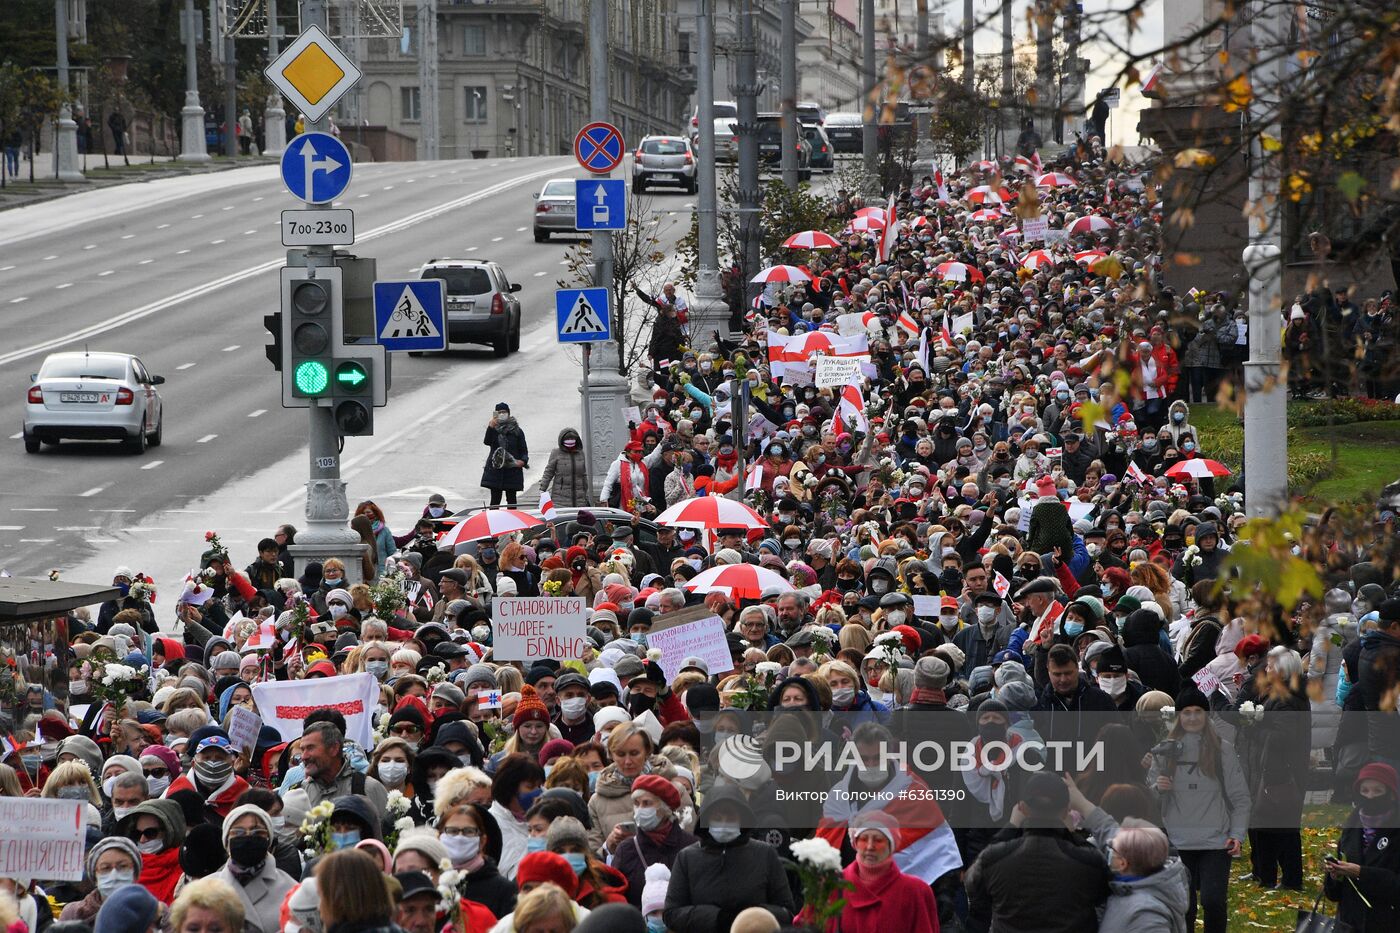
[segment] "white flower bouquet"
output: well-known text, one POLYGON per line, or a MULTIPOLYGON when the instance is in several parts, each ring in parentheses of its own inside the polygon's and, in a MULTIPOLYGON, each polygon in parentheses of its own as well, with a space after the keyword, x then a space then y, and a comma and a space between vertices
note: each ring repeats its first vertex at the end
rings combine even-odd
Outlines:
POLYGON ((840 852, 823 838, 815 837, 793 842, 790 847, 794 865, 802 886, 804 907, 798 921, 823 932, 833 930, 846 904, 844 893, 853 887, 843 876, 840 852))

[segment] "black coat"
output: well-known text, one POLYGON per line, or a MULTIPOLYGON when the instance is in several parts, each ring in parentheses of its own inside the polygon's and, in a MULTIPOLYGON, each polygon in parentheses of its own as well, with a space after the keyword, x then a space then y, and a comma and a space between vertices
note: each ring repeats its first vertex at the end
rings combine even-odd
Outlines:
POLYGON ((1338 902, 1337 915, 1339 920, 1351 925, 1355 933, 1380 933, 1400 929, 1400 829, 1379 829, 1367 847, 1358 815, 1354 812, 1344 825, 1337 847, 1339 860, 1362 865, 1355 889, 1347 880, 1324 875, 1324 892, 1329 899, 1338 902), (1368 909, 1361 899, 1362 895, 1372 904, 1368 909))
POLYGON ((1081 933, 1098 929, 1097 907, 1108 898, 1111 874, 1102 855, 1092 846, 1076 842, 1065 829, 1029 829, 1024 831, 1007 829, 979 855, 964 879, 971 914, 991 918, 991 933, 1009 933, 1034 930, 1038 933, 1081 933))
POLYGON ((487 427, 483 443, 490 449, 483 471, 481 484, 484 488, 518 492, 524 489, 524 468, 528 466, 529 454, 525 436, 514 417, 503 418, 496 427, 487 427))
POLYGON ((515 884, 499 872, 495 863, 490 858, 486 858, 482 867, 467 877, 463 891, 464 896, 485 906, 500 919, 514 911, 517 898, 517 890, 515 884))
MULTIPOLYGON (((1400 680, 1400 639, 1382 631, 1373 631, 1362 635, 1359 662, 1359 678, 1353 690, 1357 697, 1359 708, 1369 712, 1380 711, 1400 680)), ((1368 744, 1371 758, 1400 759, 1400 730, 1389 722, 1390 716, 1367 716, 1368 744)))
POLYGON ((793 896, 777 851, 766 843, 743 836, 731 844, 719 845, 705 834, 699 843, 682 850, 674 860, 663 916, 668 929, 680 933, 708 933, 715 930, 728 930, 737 914, 747 907, 760 906, 769 911, 781 925, 790 924, 795 911, 793 896))
POLYGON ((659 844, 648 833, 640 832, 620 844, 613 861, 613 866, 626 877, 628 882, 627 901, 640 908, 646 868, 651 865, 661 863, 672 869, 680 852, 697 841, 695 836, 681 828, 679 824, 672 822, 669 831, 659 844))
POLYGON ((1174 697, 1180 688, 1180 673, 1174 658, 1161 648, 1159 637, 1161 624, 1156 614, 1148 610, 1137 610, 1129 616, 1123 627, 1124 656, 1128 667, 1133 670, 1148 689, 1164 692, 1174 697))

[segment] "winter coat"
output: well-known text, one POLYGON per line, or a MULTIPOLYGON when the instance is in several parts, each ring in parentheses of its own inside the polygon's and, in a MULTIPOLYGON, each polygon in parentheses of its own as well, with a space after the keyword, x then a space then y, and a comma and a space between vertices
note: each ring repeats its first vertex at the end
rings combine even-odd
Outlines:
POLYGON ((483 442, 490 450, 484 466, 480 485, 485 488, 520 492, 524 487, 524 469, 528 467, 529 455, 526 438, 517 421, 512 415, 500 419, 495 427, 487 427, 483 442))
POLYGON ((1281 697, 1270 695, 1262 701, 1264 714, 1254 725, 1244 725, 1236 733, 1237 750, 1254 804, 1253 815, 1255 824, 1261 826, 1279 826, 1294 823, 1301 819, 1303 795, 1307 788, 1311 730, 1311 715, 1308 697, 1300 685, 1298 690, 1281 697))
POLYGON ((1124 655, 1128 667, 1137 674, 1139 678, 1148 689, 1162 691, 1174 697, 1180 688, 1180 675, 1176 662, 1161 646, 1159 635, 1161 624, 1155 613, 1148 610, 1138 610, 1130 615, 1123 626, 1124 655))
MULTIPOLYGON (((675 933, 708 933, 715 930, 729 930, 735 916, 747 907, 760 906, 769 911, 781 926, 791 923, 795 910, 793 894, 777 851, 772 846, 742 834, 732 843, 720 844, 702 832, 699 843, 681 851, 673 862, 663 915, 667 928, 675 933)), ((725 788, 707 794, 707 800, 733 800, 733 793, 725 788)), ((747 809, 747 804, 740 804, 741 813, 747 809)), ((741 826, 750 822, 741 817, 741 826)), ((702 807, 702 823, 707 821, 702 807)))
POLYGON ((991 917, 990 933, 1020 933, 1033 930, 1040 933, 1081 933, 1098 929, 1097 907, 1108 897, 1110 873, 1102 855, 1090 845, 1076 842, 1066 829, 1003 830, 996 841, 983 850, 965 876, 965 886, 972 914, 991 917))
POLYGON ((495 863, 488 856, 481 867, 467 876, 462 892, 466 898, 486 906, 498 918, 502 918, 514 912, 517 896, 516 886, 499 871, 495 863))
POLYGON ((1088 679, 1087 675, 1081 674, 1079 685, 1075 694, 1067 700, 1056 693, 1052 685, 1047 684, 1039 694, 1034 710, 1037 729, 1047 740, 1070 741, 1091 739, 1108 717, 1091 714, 1115 712, 1116 707, 1111 697, 1088 679))
POLYGON ((1338 859, 1361 865, 1360 877, 1355 880, 1355 889, 1347 880, 1324 875, 1324 892, 1329 899, 1338 903, 1337 916, 1339 920, 1351 925, 1355 933, 1378 933, 1400 929, 1400 828, 1377 829, 1368 846, 1357 813, 1353 812, 1344 824, 1337 847, 1338 859), (1369 909, 1362 900, 1362 896, 1371 903, 1369 909))
POLYGON ((1099 928, 1105 931, 1131 931, 1135 933, 1187 933, 1185 917, 1188 905, 1188 872, 1179 858, 1171 857, 1159 870, 1150 875, 1130 880, 1113 880, 1110 884, 1110 893, 1099 928))
POLYGON ((282 903, 287 893, 298 884, 293 878, 278 868, 275 860, 269 853, 258 874, 250 878, 245 884, 233 873, 227 862, 214 876, 226 883, 238 896, 243 904, 245 919, 244 933, 280 933, 281 927, 280 912, 282 903))
POLYGON ((1216 331, 1216 321, 1212 318, 1208 318, 1201 322, 1195 336, 1186 347, 1181 364, 1186 367, 1209 368, 1221 368, 1221 360, 1216 331))
POLYGON ((931 886, 914 876, 904 874, 892 860, 889 869, 872 884, 865 884, 854 861, 844 869, 843 876, 853 887, 845 893, 846 905, 839 918, 841 933, 883 933, 896 929, 910 933, 935 933, 939 930, 938 907, 931 886))
POLYGON ((558 435, 558 446, 551 451, 539 484, 541 490, 549 492, 557 506, 574 507, 586 507, 592 504, 586 475, 586 459, 579 433, 572 428, 566 428, 558 435), (563 445, 566 438, 571 438, 577 443, 572 451, 565 449, 563 445))
POLYGON ((640 908, 646 870, 649 866, 660 863, 671 869, 679 853, 699 840, 673 820, 665 836, 658 840, 651 834, 640 830, 628 839, 620 844, 613 861, 613 867, 627 879, 627 900, 635 906, 640 908))
POLYGON ((501 853, 498 863, 501 871, 508 879, 514 881, 520 861, 527 852, 528 828, 524 822, 516 818, 509 808, 497 801, 493 801, 488 810, 498 824, 502 838, 501 853))
POLYGON ((1163 762, 1155 755, 1147 776, 1147 786, 1160 798, 1163 824, 1173 845, 1180 850, 1223 850, 1228 839, 1245 840, 1251 802, 1247 784, 1234 746, 1221 738, 1219 757, 1220 773, 1214 776, 1199 772, 1201 733, 1186 733, 1180 737, 1182 753, 1167 771, 1158 770, 1163 762), (1168 791, 1156 791, 1157 778, 1164 774, 1173 777, 1173 787, 1168 791))
MULTIPOLYGON (((588 810, 591 822, 588 838, 590 849, 600 853, 604 841, 619 822, 632 820, 633 806, 631 795, 632 781, 623 776, 614 764, 609 764, 599 773, 594 792, 588 803, 588 810)), ((669 760, 659 755, 653 755, 648 760, 651 772, 669 778, 675 775, 674 767, 669 760)))
MULTIPOLYGON (((1358 709, 1373 712, 1386 708, 1386 698, 1391 696, 1400 677, 1400 638, 1378 630, 1365 633, 1361 638, 1358 680, 1353 690, 1358 709)), ((1396 730, 1392 716, 1373 715, 1366 717, 1369 753, 1373 759, 1400 760, 1400 730, 1396 730)))

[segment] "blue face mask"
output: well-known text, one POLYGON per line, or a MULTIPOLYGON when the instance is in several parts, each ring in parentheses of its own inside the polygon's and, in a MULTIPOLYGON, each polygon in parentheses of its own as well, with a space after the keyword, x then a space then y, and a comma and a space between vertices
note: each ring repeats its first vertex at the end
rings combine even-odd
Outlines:
POLYGON ((646 918, 646 925, 648 933, 665 933, 667 928, 664 919, 658 916, 650 916, 646 918))
POLYGON ((537 800, 543 792, 541 788, 537 788, 531 791, 518 793, 518 798, 519 804, 522 810, 528 810, 537 800))
POLYGON ((598 775, 602 772, 596 771, 592 771, 588 773, 588 782, 590 793, 596 790, 598 775))
POLYGON ((1083 633, 1084 627, 1083 623, 1075 621, 1064 622, 1063 630, 1065 634, 1070 637, 1076 637, 1083 633))
POLYGON ((359 830, 352 830, 343 832, 330 832, 331 843, 334 850, 338 850, 352 848, 361 841, 361 834, 359 830))
POLYGON ((643 632, 631 633, 631 639, 637 644, 645 647, 647 643, 647 635, 643 632))
POLYGON ((526 842, 526 849, 527 853, 543 852, 546 848, 547 840, 545 837, 529 837, 526 842))
POLYGON ((587 858, 585 854, 581 853, 564 853, 564 857, 569 863, 574 872, 577 876, 581 876, 587 867, 587 858))

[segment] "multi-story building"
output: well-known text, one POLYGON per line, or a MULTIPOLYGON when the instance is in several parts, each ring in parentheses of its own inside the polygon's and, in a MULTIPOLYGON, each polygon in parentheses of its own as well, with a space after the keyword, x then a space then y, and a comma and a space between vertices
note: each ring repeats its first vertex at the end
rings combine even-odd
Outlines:
POLYGON ((816 101, 829 111, 859 109, 862 100, 861 51, 858 17, 847 10, 850 5, 834 0, 801 0, 800 15, 810 30, 798 47, 799 99, 816 101))
MULTIPOLYGON (((437 0, 438 153, 441 158, 569 153, 576 131, 589 121, 588 0, 437 0)), ((609 0, 611 116, 629 142, 650 133, 678 131, 694 87, 679 44, 677 0, 649 0, 643 3, 609 0)), ((402 39, 367 39, 363 59, 363 120, 416 138, 420 135, 423 99, 419 58, 421 44, 416 10, 405 9, 406 30, 402 39)))

